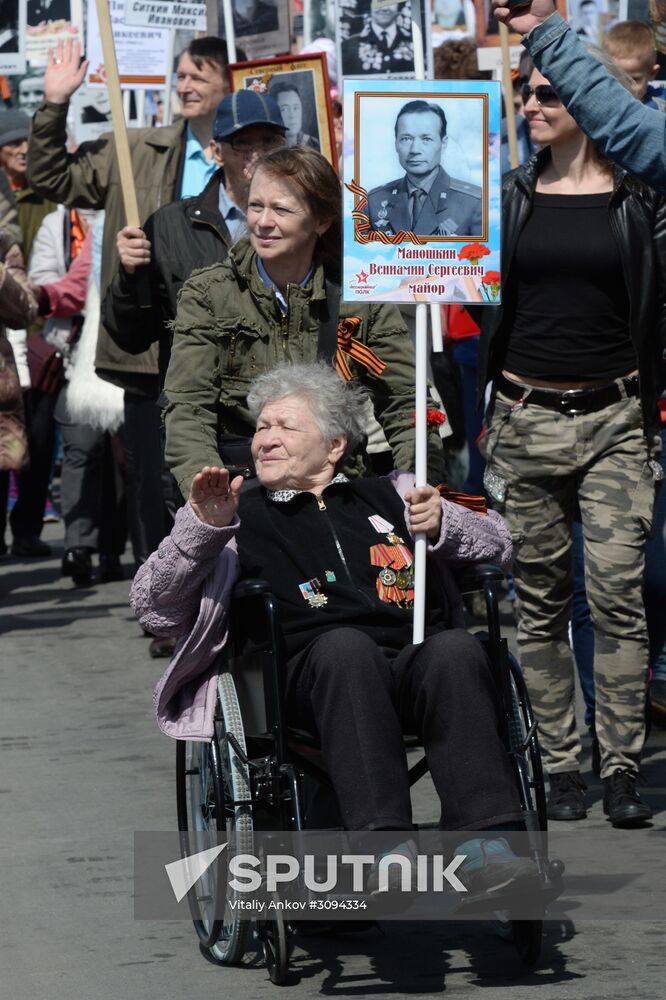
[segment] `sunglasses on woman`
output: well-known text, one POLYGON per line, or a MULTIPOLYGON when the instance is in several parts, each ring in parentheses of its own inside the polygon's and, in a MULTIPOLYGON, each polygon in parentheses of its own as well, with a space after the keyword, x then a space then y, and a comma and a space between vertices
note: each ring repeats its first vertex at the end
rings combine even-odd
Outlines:
POLYGON ((521 98, 525 106, 532 96, 534 96, 539 106, 554 107, 559 106, 561 102, 556 92, 550 85, 544 84, 533 87, 528 84, 523 84, 521 88, 521 98))

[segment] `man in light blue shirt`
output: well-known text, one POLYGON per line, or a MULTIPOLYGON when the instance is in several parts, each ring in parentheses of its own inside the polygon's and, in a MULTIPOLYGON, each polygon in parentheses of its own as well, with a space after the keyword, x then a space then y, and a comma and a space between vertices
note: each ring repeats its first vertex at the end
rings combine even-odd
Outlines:
POLYGON ((495 15, 514 32, 525 35, 523 42, 539 70, 548 79, 567 109, 600 152, 657 190, 666 192, 666 115, 639 102, 617 81, 608 74, 602 64, 586 51, 584 45, 570 26, 556 11, 553 0, 536 0, 520 6, 507 6, 508 0, 492 0, 495 15))

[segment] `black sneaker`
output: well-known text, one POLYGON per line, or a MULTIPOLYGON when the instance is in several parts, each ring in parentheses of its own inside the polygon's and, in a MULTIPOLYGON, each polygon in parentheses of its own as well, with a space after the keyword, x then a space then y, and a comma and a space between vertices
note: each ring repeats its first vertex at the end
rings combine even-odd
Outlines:
POLYGON ((548 819, 564 821, 579 820, 585 818, 587 814, 584 798, 584 792, 587 787, 578 771, 565 772, 548 774, 550 790, 547 804, 547 815, 548 819))
POLYGON ((66 550, 61 567, 61 572, 62 576, 71 577, 75 585, 83 587, 92 585, 92 559, 91 557, 92 549, 85 547, 77 547, 66 550))
POLYGON ((652 818, 653 813, 651 807, 642 801, 635 787, 638 777, 635 773, 625 770, 619 769, 603 780, 604 788, 604 812, 609 818, 614 827, 623 828, 629 828, 641 825, 652 818))
POLYGON ((124 579, 123 567, 118 556, 112 555, 100 554, 99 559, 99 574, 100 582, 104 583, 120 581, 124 579))

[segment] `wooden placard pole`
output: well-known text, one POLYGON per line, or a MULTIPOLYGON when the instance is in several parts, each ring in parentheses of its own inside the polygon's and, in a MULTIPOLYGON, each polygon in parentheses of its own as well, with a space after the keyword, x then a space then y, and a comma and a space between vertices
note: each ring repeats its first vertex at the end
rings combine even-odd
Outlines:
POLYGON ((502 58, 502 82, 504 94, 505 108, 509 149, 509 159, 511 168, 515 170, 519 165, 516 119, 515 110, 513 102, 513 82, 511 72, 511 59, 508 28, 505 24, 499 23, 502 58))
POLYGON ((102 46, 118 164, 127 225, 135 227, 140 227, 140 221, 125 118, 108 0, 95 0, 102 46))

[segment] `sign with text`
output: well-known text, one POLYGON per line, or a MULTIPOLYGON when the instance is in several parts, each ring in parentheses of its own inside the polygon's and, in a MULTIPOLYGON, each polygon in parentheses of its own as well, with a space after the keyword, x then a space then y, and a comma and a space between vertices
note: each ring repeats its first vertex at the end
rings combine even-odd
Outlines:
POLYGON ((374 81, 349 80, 344 83, 344 252, 343 297, 345 301, 496 303, 500 302, 500 126, 501 100, 499 83, 492 81, 374 81))
POLYGON ((125 24, 158 28, 199 31, 206 32, 206 2, 182 2, 182 0, 125 0, 125 24))
MULTIPOLYGON (((125 0, 109 0, 109 5, 121 86, 125 89, 161 88, 165 87, 169 34, 168 30, 159 28, 151 29, 125 25, 125 0)), ((89 63, 86 85, 102 87, 107 86, 104 59, 95 3, 89 3, 87 26, 87 56, 89 63)))

